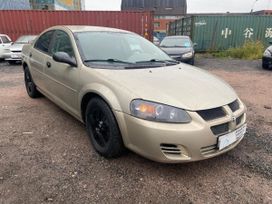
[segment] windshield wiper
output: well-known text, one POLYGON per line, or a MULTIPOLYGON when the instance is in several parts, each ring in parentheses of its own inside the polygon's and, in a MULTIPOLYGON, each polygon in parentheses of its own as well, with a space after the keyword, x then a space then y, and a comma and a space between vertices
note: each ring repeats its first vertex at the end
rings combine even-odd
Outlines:
POLYGON ((136 64, 149 63, 159 63, 174 64, 179 64, 179 62, 175 60, 164 60, 153 59, 145 61, 140 61, 136 62, 136 64))
POLYGON ((84 60, 84 63, 95 62, 101 62, 116 63, 128 64, 132 64, 134 63, 124 61, 117 59, 92 59, 90 60, 84 60))
POLYGON ((155 68, 159 67, 175 65, 179 64, 179 62, 174 60, 164 60, 150 59, 152 60, 144 61, 139 61, 134 64, 124 68, 127 69, 136 69, 136 68, 140 69, 151 68, 155 68))

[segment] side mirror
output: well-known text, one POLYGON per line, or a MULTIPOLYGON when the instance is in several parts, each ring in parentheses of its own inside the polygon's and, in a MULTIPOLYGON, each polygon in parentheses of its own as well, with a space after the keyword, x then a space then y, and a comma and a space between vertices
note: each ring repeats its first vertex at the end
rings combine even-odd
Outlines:
POLYGON ((56 52, 53 56, 53 60, 57 62, 68 64, 73 67, 77 67, 77 64, 75 58, 68 56, 70 55, 65 52, 56 52))

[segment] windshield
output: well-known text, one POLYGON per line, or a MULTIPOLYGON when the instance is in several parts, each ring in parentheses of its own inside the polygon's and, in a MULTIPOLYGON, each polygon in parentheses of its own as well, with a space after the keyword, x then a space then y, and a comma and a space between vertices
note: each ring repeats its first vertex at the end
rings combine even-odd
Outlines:
POLYGON ((15 42, 17 44, 28 44, 29 43, 37 37, 35 36, 22 36, 18 38, 15 42))
POLYGON ((76 33, 77 42, 80 49, 83 61, 87 63, 104 63, 111 64, 115 63, 124 64, 132 64, 148 62, 153 64, 157 62, 168 61, 173 61, 168 55, 147 40, 135 34, 130 33, 112 32, 93 32, 82 32, 76 33))
POLYGON ((189 38, 165 38, 161 43, 160 47, 181 47, 188 48, 192 47, 191 42, 189 38))

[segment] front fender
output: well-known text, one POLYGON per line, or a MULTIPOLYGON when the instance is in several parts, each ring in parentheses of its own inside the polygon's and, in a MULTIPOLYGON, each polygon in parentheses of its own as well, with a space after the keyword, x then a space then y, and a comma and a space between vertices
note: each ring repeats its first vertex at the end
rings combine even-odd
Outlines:
MULTIPOLYGON (((99 83, 92 83, 84 86, 81 90, 79 94, 79 99, 78 104, 81 106, 81 103, 84 96, 89 93, 93 93, 98 95, 105 100, 112 110, 117 111, 122 111, 122 109, 119 101, 116 95, 111 89, 104 85, 99 83)), ((81 107, 79 108, 81 109, 81 107)))

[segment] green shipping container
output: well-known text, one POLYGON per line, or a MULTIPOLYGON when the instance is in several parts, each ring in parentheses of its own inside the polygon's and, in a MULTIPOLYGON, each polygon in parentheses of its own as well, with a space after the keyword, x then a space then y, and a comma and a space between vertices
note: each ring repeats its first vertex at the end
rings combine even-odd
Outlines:
POLYGON ((262 41, 266 47, 272 39, 272 16, 257 16, 250 15, 246 16, 193 16, 180 19, 175 22, 175 31, 174 33, 169 25, 169 35, 187 35, 191 37, 193 42, 197 44, 196 51, 216 51, 225 50, 231 47, 238 47, 243 45, 245 41, 249 40, 258 41, 256 40, 262 41))

